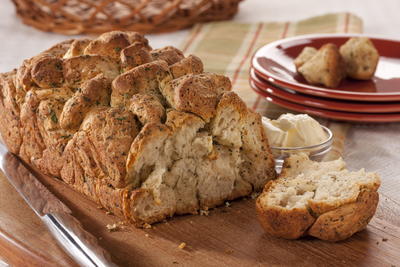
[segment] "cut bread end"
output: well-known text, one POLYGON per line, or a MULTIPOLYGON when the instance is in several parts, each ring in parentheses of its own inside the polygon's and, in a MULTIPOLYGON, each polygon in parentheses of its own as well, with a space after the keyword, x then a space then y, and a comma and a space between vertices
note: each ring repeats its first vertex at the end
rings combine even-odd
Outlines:
POLYGON ((375 212, 378 201, 378 193, 376 192, 380 185, 380 177, 375 173, 367 173, 364 169, 354 172, 346 170, 344 161, 340 159, 327 162, 316 162, 309 160, 307 154, 298 154, 290 157, 286 160, 282 172, 277 180, 271 181, 265 186, 264 191, 257 200, 257 210, 260 222, 265 231, 275 236, 290 239, 295 239, 308 234, 324 240, 335 241, 344 239, 365 228, 375 212))

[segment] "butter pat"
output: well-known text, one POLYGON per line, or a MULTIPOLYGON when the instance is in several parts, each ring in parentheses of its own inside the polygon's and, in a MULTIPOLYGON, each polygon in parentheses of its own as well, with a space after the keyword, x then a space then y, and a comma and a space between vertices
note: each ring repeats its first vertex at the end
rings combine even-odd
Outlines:
POLYGON ((315 145, 319 144, 327 140, 328 136, 321 126, 316 120, 305 114, 294 115, 289 113, 280 116, 277 120, 273 120, 263 117, 263 125, 270 144, 273 147, 301 147, 315 145))

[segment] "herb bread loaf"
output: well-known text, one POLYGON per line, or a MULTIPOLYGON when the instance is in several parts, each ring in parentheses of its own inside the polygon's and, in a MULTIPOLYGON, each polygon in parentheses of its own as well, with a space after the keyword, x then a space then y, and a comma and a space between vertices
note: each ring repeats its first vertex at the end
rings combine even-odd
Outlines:
POLYGON ((201 209, 211 208, 233 199, 248 195, 254 191, 261 190, 266 182, 275 177, 274 163, 262 125, 260 115, 248 109, 242 100, 231 89, 229 78, 217 74, 204 72, 201 60, 192 55, 185 57, 182 52, 172 46, 153 50, 144 37, 138 33, 116 31, 103 34, 94 40, 79 39, 62 42, 34 57, 24 61, 21 67, 13 71, 1 74, 0 129, 2 137, 9 150, 43 173, 61 179, 100 204, 107 209, 139 226, 160 221, 175 214, 195 214, 201 209))

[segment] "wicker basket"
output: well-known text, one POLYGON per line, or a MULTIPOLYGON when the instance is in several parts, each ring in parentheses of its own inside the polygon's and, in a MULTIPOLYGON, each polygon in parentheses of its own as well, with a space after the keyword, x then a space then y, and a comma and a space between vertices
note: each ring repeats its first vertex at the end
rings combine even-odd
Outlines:
POLYGON ((238 5, 241 0, 12 0, 15 4, 18 16, 22 19, 24 23, 44 31, 55 32, 64 34, 101 33, 112 30, 126 30, 137 31, 143 33, 149 33, 173 31, 188 27, 198 22, 202 22, 228 19, 235 15, 238 9, 238 5))

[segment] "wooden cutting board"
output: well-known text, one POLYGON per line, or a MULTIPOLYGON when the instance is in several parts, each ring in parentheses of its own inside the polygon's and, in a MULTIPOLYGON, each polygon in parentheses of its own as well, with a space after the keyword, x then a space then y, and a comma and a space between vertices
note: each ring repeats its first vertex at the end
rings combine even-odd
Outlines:
MULTIPOLYGON (((120 222, 116 216, 108 215, 95 204, 63 183, 42 175, 40 180, 73 211, 74 216, 80 220, 85 228, 99 238, 99 243, 111 253, 114 261, 121 266, 256 266, 269 265, 318 266, 335 265, 400 266, 400 211, 399 196, 382 193, 377 214, 366 229, 345 241, 337 243, 330 243, 311 238, 305 238, 295 241, 279 239, 264 234, 256 219, 253 199, 244 199, 232 202, 229 206, 221 207, 210 211, 209 216, 179 216, 164 223, 157 224, 150 229, 137 229, 132 226, 124 226, 114 232, 108 232, 106 225, 120 222), (187 245, 182 249, 178 247, 183 242, 187 245)), ((1 173, 0 178, 0 257, 13 266, 74 266, 73 262, 56 243, 41 222, 19 196, 1 173)), ((400 183, 393 183, 399 190, 389 190, 400 193, 400 183)))

